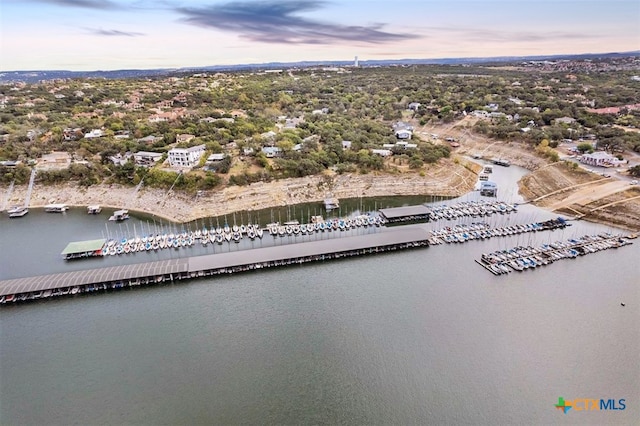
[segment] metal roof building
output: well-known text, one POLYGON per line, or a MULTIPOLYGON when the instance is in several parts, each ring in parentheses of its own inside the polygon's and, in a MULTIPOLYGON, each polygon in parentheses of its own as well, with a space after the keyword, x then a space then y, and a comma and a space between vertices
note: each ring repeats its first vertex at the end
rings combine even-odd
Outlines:
POLYGON ((428 245, 429 232, 421 226, 405 226, 400 228, 388 229, 371 234, 299 243, 199 256, 101 268, 0 281, 0 296, 66 288, 94 284, 112 283, 140 279, 154 278, 164 276, 179 279, 200 276, 226 269, 243 268, 250 269, 253 265, 276 266, 292 263, 301 263, 367 253, 373 253, 390 249, 415 247, 428 245))
POLYGON ((415 205, 413 206, 407 206, 401 207, 380 209, 379 212, 385 219, 391 223, 413 221, 428 221, 430 217, 431 211, 429 208, 424 205, 415 205))

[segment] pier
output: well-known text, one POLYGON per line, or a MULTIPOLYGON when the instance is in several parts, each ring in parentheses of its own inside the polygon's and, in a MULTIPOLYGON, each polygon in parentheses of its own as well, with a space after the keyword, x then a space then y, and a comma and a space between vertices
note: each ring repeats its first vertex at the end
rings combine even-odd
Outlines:
POLYGON ((273 267, 292 265, 414 248, 429 246, 429 232, 420 226, 406 226, 371 234, 261 248, 191 257, 62 273, 0 281, 0 303, 5 304, 12 302, 34 300, 56 296, 84 293, 142 285, 227 274, 273 267))

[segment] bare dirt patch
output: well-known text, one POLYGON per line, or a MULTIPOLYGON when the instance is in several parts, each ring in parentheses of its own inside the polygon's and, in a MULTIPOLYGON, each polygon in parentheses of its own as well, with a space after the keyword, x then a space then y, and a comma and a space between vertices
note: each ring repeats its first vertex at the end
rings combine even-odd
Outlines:
POLYGON ((536 205, 563 214, 596 222, 608 224, 635 231, 640 230, 640 188, 630 188, 626 181, 605 178, 582 170, 573 170, 560 162, 546 167, 542 168, 524 177, 519 183, 520 191, 526 199, 532 201, 536 205))

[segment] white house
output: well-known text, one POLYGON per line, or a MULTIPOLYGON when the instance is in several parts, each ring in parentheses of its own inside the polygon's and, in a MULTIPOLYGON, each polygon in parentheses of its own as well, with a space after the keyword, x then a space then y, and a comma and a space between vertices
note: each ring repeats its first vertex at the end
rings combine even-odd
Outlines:
POLYGON ((264 153, 267 158, 271 158, 276 157, 281 155, 282 151, 279 147, 271 147, 267 146, 262 148, 262 152, 264 153))
POLYGON ((205 145, 203 144, 188 148, 173 148, 168 152, 168 156, 169 164, 173 167, 194 167, 199 161, 201 157, 205 151, 205 145))
POLYGON ((385 149, 372 149, 371 152, 372 154, 377 155, 384 157, 390 156, 393 154, 391 150, 385 149))
POLYGON ((616 167, 627 162, 621 160, 605 152, 601 151, 597 151, 590 154, 585 154, 580 157, 579 161, 582 163, 593 166, 612 166, 616 167))
POLYGON ((412 135, 412 133, 410 130, 404 129, 399 129, 401 130, 397 130, 395 133, 396 138, 401 139, 411 139, 412 135))
POLYGON ((104 134, 103 130, 99 129, 94 129, 84 135, 84 139, 99 138, 105 135, 104 134))

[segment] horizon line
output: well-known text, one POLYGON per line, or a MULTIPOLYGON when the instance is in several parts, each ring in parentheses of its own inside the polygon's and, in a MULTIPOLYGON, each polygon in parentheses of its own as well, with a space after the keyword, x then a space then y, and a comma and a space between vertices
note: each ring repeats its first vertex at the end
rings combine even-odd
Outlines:
MULTIPOLYGON (((326 60, 274 61, 269 62, 202 65, 186 66, 176 67, 144 68, 125 68, 103 69, 84 70, 62 69, 35 69, 27 70, 23 69, 9 70, 4 70, 0 69, 0 74, 13 73, 58 72, 89 73, 128 71, 172 71, 176 72, 194 70, 203 70, 207 68, 252 67, 264 67, 276 64, 282 65, 309 64, 314 64, 319 65, 323 63, 334 63, 352 64, 355 60, 339 59, 328 59, 326 60)), ((384 59, 358 59, 359 66, 373 62, 386 62, 431 61, 458 61, 462 64, 464 61, 483 62, 490 62, 493 60, 510 61, 524 60, 528 58, 554 58, 559 59, 567 57, 607 55, 634 56, 640 55, 640 50, 618 52, 616 51, 558 54, 514 55, 488 56, 486 57, 480 56, 454 57, 422 58, 384 59)))

